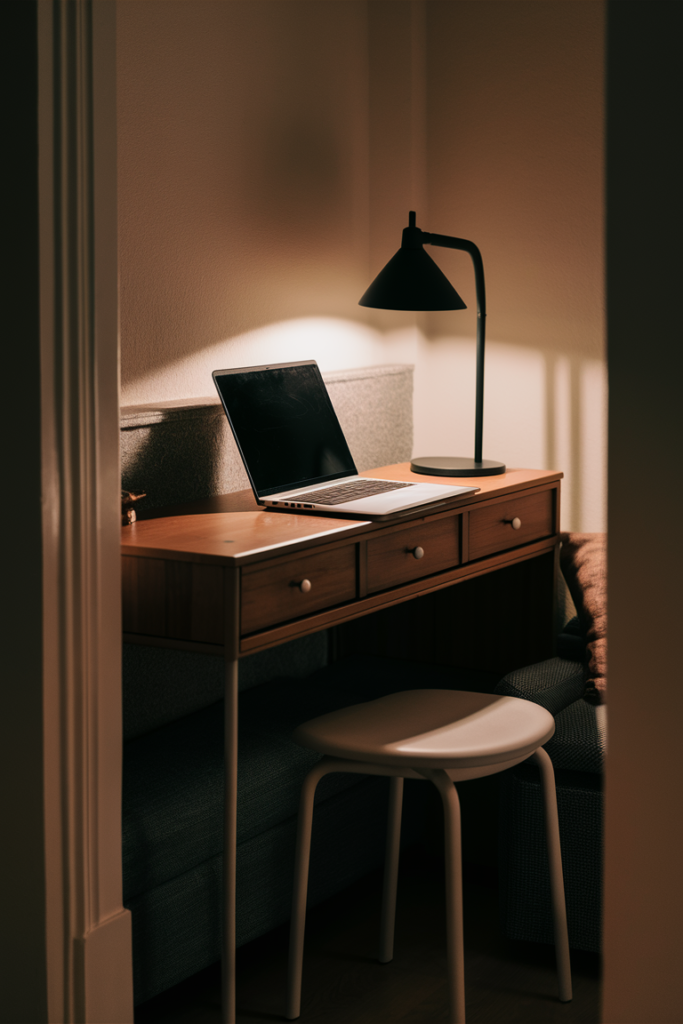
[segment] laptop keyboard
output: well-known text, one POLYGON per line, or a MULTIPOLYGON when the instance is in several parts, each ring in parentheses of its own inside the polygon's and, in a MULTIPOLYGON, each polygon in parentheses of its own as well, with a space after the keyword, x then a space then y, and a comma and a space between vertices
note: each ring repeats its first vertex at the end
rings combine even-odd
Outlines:
POLYGON ((294 497, 297 503, 304 501, 327 505, 334 505, 364 497, 412 486, 414 484, 394 481, 385 481, 370 479, 357 479, 333 486, 312 491, 305 494, 298 494, 294 497))

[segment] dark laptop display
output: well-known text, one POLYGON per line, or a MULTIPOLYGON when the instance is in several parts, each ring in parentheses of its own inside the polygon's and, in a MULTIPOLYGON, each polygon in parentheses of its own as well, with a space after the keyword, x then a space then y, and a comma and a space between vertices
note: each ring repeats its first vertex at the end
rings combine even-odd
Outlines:
POLYGON ((356 468, 316 363, 304 362, 285 366, 265 367, 248 371, 221 371, 213 377, 255 489, 260 496, 267 496, 286 489, 306 487, 356 474, 356 468))
POLYGON ((314 360, 214 371, 212 375, 258 502, 269 507, 359 516, 376 519, 404 514, 417 507, 439 504, 472 492, 475 488, 359 476, 318 367, 314 360))

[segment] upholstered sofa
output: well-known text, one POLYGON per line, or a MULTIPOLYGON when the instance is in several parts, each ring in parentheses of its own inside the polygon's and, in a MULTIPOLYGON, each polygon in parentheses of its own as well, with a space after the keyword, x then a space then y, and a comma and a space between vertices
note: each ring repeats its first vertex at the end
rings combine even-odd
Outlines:
MULTIPOLYGON (((132 912, 135 1002, 139 1004, 216 961, 220 955, 223 769, 222 657, 125 643, 123 659, 124 729, 123 848, 124 903, 132 912)), ((241 660, 240 694, 237 942, 243 944, 288 920, 290 905, 296 810, 301 782, 317 755, 296 746, 288 737, 297 723, 324 712, 401 689, 423 686, 493 691, 501 674, 425 666, 365 656, 334 660, 330 657, 331 638, 323 632, 241 660)), ((148 493, 140 514, 154 515, 171 505, 239 489, 247 483, 218 402, 211 399, 124 409, 122 413, 123 488, 148 493)), ((318 787, 308 904, 320 903, 380 863, 383 857, 387 780, 335 774, 326 778, 318 787)), ((580 696, 585 686, 579 650, 573 647, 542 669, 521 670, 507 677, 504 690, 544 703, 557 715, 558 731, 549 748, 557 769, 565 831, 581 818, 581 845, 586 846, 586 807, 590 806, 592 846, 599 849, 599 776, 583 759, 575 764, 570 741, 578 728, 587 736, 596 725, 580 696), (573 809, 578 784, 580 809, 573 809)), ((406 460, 412 449, 412 368, 383 367, 326 376, 328 387, 359 469, 406 460)), ((522 766, 505 778, 510 814, 502 824, 506 922, 510 935, 548 940, 544 898, 528 927, 529 892, 534 890, 545 863, 535 807, 535 781, 522 766)), ((599 881, 566 864, 573 945, 593 949, 592 926, 578 930, 586 882, 598 892, 599 881)), ((408 844, 424 832, 424 795, 418 782, 406 787, 403 841, 408 844)), ((559 643, 582 645, 575 633, 559 643)))
MULTIPOLYGON (((557 657, 508 674, 496 687, 496 692, 531 700, 547 708, 555 717, 556 733, 546 746, 555 769, 570 943, 571 948, 599 952, 601 945, 603 802, 603 772, 607 741, 605 692, 606 670, 605 535, 564 535, 561 563, 579 614, 566 624, 557 641, 557 657)), ((539 771, 525 762, 501 776, 499 875, 501 884, 501 912, 503 927, 509 938, 546 943, 553 943, 552 920, 539 771)))

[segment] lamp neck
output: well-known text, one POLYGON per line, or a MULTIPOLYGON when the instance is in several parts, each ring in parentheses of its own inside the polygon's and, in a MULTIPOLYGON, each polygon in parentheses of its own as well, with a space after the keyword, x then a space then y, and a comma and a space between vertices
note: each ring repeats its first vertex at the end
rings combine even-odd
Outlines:
POLYGON ((486 303, 483 262, 479 248, 471 241, 455 237, 425 232, 416 227, 415 213, 411 211, 409 215, 409 226, 403 230, 402 247, 415 249, 427 244, 464 251, 470 255, 473 265, 475 280, 477 311, 476 376, 475 413, 475 462, 482 462, 483 434, 484 364, 486 303))
POLYGON ((426 232, 416 227, 416 215, 414 211, 409 212, 409 226, 403 229, 402 238, 402 248, 413 249, 421 248, 427 244, 459 250, 467 252, 472 260, 475 278, 477 309, 477 315, 480 319, 486 317, 486 305, 483 262, 480 251, 476 244, 468 240, 450 236, 426 232))
POLYGON ((475 277, 477 312, 479 318, 486 318, 486 301, 483 262, 480 251, 476 244, 468 240, 454 237, 420 231, 422 238, 422 244, 427 244, 454 249, 467 252, 470 256, 472 261, 475 277))

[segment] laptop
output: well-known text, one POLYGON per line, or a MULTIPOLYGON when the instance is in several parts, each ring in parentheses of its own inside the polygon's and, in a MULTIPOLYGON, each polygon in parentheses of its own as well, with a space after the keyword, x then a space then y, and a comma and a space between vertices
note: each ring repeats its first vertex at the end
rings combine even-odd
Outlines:
POLYGON ((214 371, 212 375, 257 501, 260 505, 292 511, 308 511, 359 516, 370 520, 405 514, 423 506, 437 506, 477 491, 477 487, 381 480, 359 476, 317 364, 311 360, 214 371))

